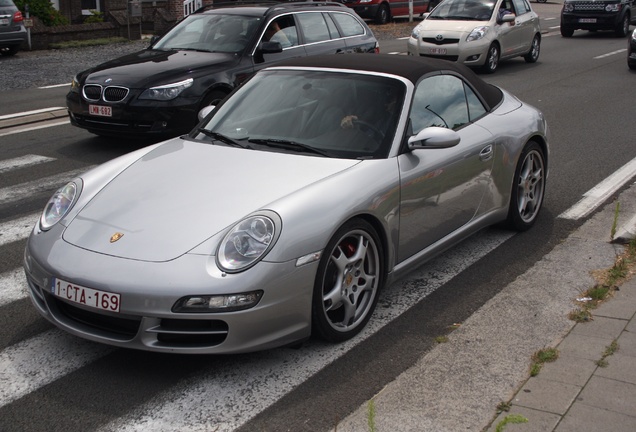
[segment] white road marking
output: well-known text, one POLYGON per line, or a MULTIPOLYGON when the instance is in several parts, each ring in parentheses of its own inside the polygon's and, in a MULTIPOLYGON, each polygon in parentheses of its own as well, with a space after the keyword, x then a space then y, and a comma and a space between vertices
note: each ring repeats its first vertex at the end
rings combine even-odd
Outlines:
POLYGON ((46 108, 29 111, 9 114, 0 116, 0 120, 4 120, 14 118, 26 116, 36 114, 61 110, 65 110, 65 107, 48 107, 50 108, 46 108))
POLYGON ((2 133, 0 133, 0 137, 5 136, 41 129, 51 127, 69 124, 71 120, 64 120, 57 122, 47 122, 41 125, 24 128, 17 129, 2 133))
POLYGON ((623 53, 627 51, 627 49, 621 49, 608 53, 598 56, 592 58, 594 59, 600 59, 612 56, 623 53))
POLYGON ((74 178, 92 168, 94 166, 90 166, 79 169, 65 172, 55 175, 10 187, 0 188, 0 204, 5 204, 9 202, 16 201, 24 197, 51 190, 55 190, 74 178))
POLYGON ((582 199, 569 209, 557 216, 561 218, 574 220, 582 218, 588 215, 606 201, 608 197, 614 193, 629 181, 636 175, 636 158, 634 158, 603 181, 584 194, 582 199))
POLYGON ((451 250, 412 273, 405 279, 385 288, 381 295, 377 308, 364 331, 357 337, 343 344, 334 345, 312 340, 298 350, 281 349, 243 355, 238 362, 235 356, 229 359, 223 357, 213 359, 215 365, 207 372, 199 374, 126 416, 104 426, 101 431, 116 431, 120 432, 139 431, 167 432, 180 431, 232 431, 263 411, 289 392, 387 324, 465 269, 513 236, 513 232, 486 230, 470 238, 451 250))
POLYGON ((27 297, 26 284, 26 277, 22 268, 18 268, 14 270, 0 274, 0 307, 10 303, 27 297))
POLYGON ((35 213, 0 224, 0 246, 27 238, 34 226, 40 215, 40 213, 35 213))
POLYGON ((52 161, 56 159, 48 157, 36 155, 26 155, 21 157, 10 159, 0 161, 0 173, 6 172, 17 169, 31 166, 52 161))
POLYGON ((111 352, 113 348, 83 340, 56 329, 47 331, 37 336, 18 343, 7 348, 0 352, 0 408, 86 365, 111 352))
POLYGON ((38 87, 38 89, 45 89, 61 87, 70 87, 71 85, 71 83, 66 83, 62 84, 53 85, 38 87))

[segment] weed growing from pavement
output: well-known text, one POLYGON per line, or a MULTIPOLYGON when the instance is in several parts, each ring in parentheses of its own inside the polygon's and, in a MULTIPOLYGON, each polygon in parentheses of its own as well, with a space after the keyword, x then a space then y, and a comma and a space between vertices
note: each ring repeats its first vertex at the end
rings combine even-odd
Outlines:
POLYGON ((496 432, 502 432, 507 424, 516 424, 527 423, 528 419, 520 415, 507 415, 502 421, 497 424, 496 428, 496 432))
POLYGON ((531 377, 537 376, 540 371, 543 364, 547 362, 553 362, 558 358, 559 354, 558 350, 555 348, 548 348, 537 351, 533 356, 531 361, 533 361, 530 372, 531 377))
POLYGON ((600 367, 607 367, 608 365, 607 358, 615 353, 619 350, 619 345, 615 339, 609 346, 607 346, 605 350, 601 359, 596 362, 596 365, 600 367))
POLYGON ((368 405, 367 419, 369 430, 370 432, 374 432, 376 431, 375 422, 375 409, 374 400, 373 399, 369 400, 368 405))
POLYGON ((435 341, 439 344, 448 342, 448 340, 449 340, 447 336, 437 336, 435 339, 435 341))
POLYGON ((615 237, 618 220, 618 218, 620 210, 620 203, 618 200, 615 207, 613 223, 611 229, 610 237, 610 241, 613 241, 615 237))

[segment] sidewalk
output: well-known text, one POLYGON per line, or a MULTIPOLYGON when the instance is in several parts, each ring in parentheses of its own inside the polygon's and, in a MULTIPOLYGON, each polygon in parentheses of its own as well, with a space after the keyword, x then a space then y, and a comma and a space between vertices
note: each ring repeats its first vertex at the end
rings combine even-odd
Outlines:
MULTIPOLYGON (((612 267, 616 256, 625 249, 609 242, 614 218, 615 204, 607 205, 534 266, 490 300, 448 337, 448 342, 439 344, 373 398, 373 414, 374 432, 415 431, 419 432, 494 431, 507 415, 520 415, 527 423, 507 424, 502 429, 507 432, 528 431, 614 431, 636 431, 636 276, 624 284, 614 295, 593 312, 593 321, 577 324, 566 316, 576 308, 575 299, 596 283, 591 272, 612 267), (533 354, 542 349, 555 347, 559 350, 560 356, 554 363, 545 363, 536 377, 529 377, 533 354), (605 358, 607 367, 596 365, 614 340, 618 343, 618 350, 605 358), (510 402, 510 410, 496 417, 498 405, 510 402)), ((636 184, 620 194, 621 209, 618 220, 616 237, 633 238, 636 231, 636 184)), ((365 404, 332 429, 338 432, 369 432, 369 405, 365 404)))

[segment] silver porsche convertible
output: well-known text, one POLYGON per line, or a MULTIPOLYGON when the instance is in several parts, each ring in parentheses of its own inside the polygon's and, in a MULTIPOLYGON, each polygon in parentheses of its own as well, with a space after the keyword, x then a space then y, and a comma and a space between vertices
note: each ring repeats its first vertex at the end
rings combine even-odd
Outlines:
POLYGON ((337 55, 289 60, 259 72, 208 113, 190 134, 138 150, 108 162, 67 183, 51 197, 27 242, 24 263, 30 296, 36 309, 48 320, 69 333, 106 344, 155 351, 187 353, 239 353, 296 344, 313 335, 333 343, 350 339, 360 332, 372 316, 381 289, 397 277, 486 226, 503 223, 516 230, 526 230, 536 222, 543 202, 548 171, 548 128, 542 113, 499 88, 484 82, 465 66, 439 60, 387 55, 337 55))

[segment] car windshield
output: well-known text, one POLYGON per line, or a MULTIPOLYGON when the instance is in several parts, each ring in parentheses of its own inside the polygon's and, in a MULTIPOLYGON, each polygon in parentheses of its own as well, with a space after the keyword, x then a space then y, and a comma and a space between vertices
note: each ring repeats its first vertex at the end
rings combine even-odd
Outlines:
POLYGON ((382 158, 387 157, 395 132, 398 119, 404 103, 405 84, 397 79, 354 73, 296 70, 270 70, 261 72, 251 79, 224 103, 202 129, 194 130, 190 136, 195 139, 206 140, 222 145, 236 145, 240 143, 253 150, 294 152, 318 156, 357 159, 382 158))
POLYGON ((486 21, 490 20, 497 2, 490 0, 444 0, 431 13, 427 19, 448 20, 486 21))
POLYGON ((193 14, 186 18, 157 42, 152 48, 158 50, 191 50, 209 52, 225 52, 232 53, 242 51, 252 37, 261 19, 257 17, 217 14, 193 14))

